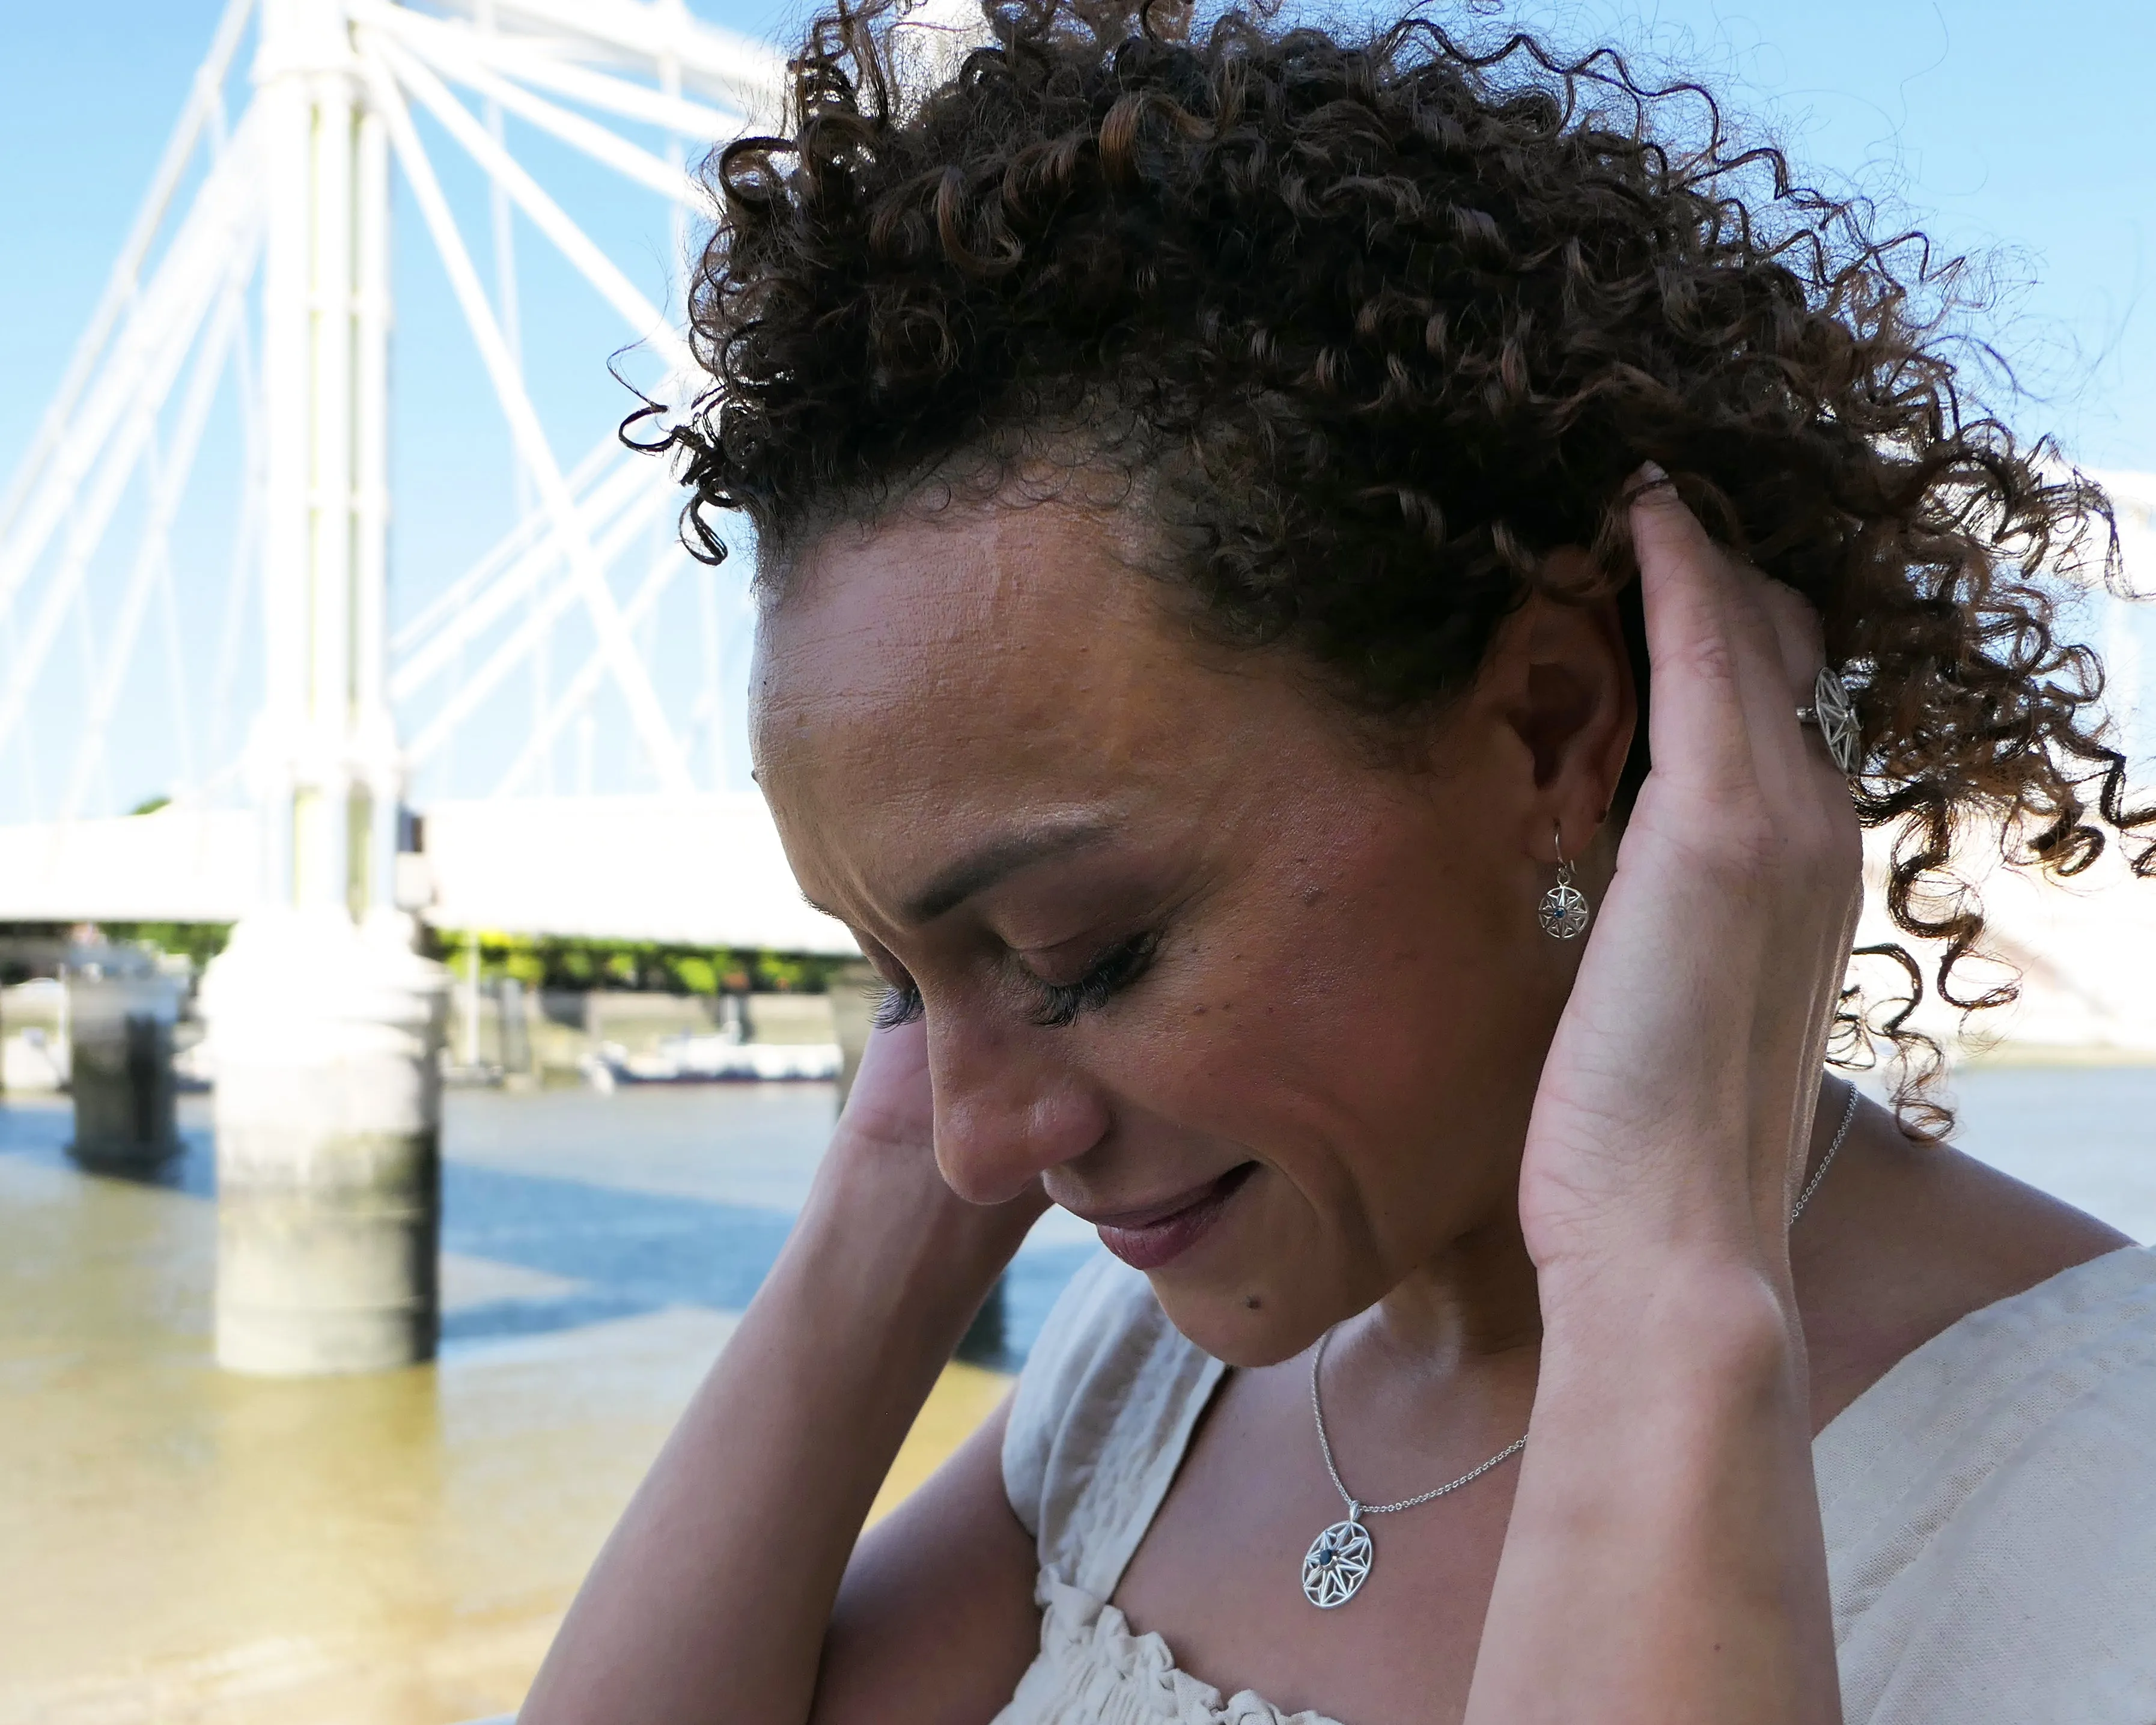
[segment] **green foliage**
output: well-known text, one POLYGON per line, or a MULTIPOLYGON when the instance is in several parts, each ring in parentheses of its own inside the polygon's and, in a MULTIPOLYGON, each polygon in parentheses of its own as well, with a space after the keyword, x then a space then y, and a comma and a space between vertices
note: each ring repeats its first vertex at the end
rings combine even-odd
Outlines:
POLYGON ((827 992, 831 972, 835 967, 829 962, 803 956, 783 956, 773 953, 760 953, 757 961, 771 989, 781 992, 827 992))
POLYGON ((502 961, 502 972, 529 988, 542 987, 545 980, 546 967, 543 959, 535 952, 518 950, 511 952, 502 961))
POLYGON ((718 970, 709 957, 692 954, 680 957, 670 961, 674 975, 685 991, 691 993, 710 995, 719 992, 718 970))
MULTIPOLYGON (((513 977, 529 988, 567 989, 614 988, 667 993, 711 995, 724 992, 828 993, 831 978, 849 961, 844 958, 744 949, 516 935, 500 931, 475 931, 481 978, 513 977)), ((429 930, 430 949, 461 976, 468 975, 473 931, 429 930)))
POLYGON ((185 954, 198 971, 225 947, 233 926, 229 923, 110 922, 100 925, 105 936, 116 943, 139 943, 167 954, 185 954))
MULTIPOLYGON (((485 979, 514 978, 528 988, 578 990, 606 988, 707 996, 726 992, 825 993, 850 959, 755 950, 525 936, 481 929, 477 940, 480 975, 485 979)), ((221 923, 117 922, 102 925, 104 933, 115 942, 139 942, 167 954, 186 954, 198 971, 224 948, 232 925, 221 923)), ((471 942, 466 931, 426 930, 428 950, 461 978, 470 976, 471 942)), ((59 925, 5 924, 0 932, 64 942, 69 931, 59 925)))

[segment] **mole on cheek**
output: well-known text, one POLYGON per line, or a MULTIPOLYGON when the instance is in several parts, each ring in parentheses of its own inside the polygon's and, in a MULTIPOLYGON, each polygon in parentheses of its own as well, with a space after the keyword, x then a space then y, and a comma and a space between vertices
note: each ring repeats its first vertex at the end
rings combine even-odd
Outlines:
POLYGON ((1260 1309, 1261 1302, 1260 1296, 1254 1295, 1246 1296, 1245 1302, 1246 1309, 1255 1311, 1260 1309))

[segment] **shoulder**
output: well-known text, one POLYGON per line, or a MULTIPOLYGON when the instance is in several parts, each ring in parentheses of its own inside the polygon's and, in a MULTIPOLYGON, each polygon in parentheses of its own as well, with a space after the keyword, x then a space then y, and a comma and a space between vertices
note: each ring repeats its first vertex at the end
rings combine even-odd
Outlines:
MULTIPOLYGON (((1112 1392, 1144 1373, 1154 1353, 1181 1339, 1168 1324, 1144 1276, 1102 1251, 1090 1256, 1060 1295, 1025 1362, 1016 1393, 1004 1448, 1006 1475, 1037 1467, 1045 1449, 1054 1442, 1068 1414, 1098 1414, 1102 1399, 1116 1400, 1112 1392)), ((1014 1503, 1029 1527, 1035 1521, 1014 1491, 1014 1503)))
POLYGON ((1014 1399, 1002 1453, 1005 1489, 1016 1517, 1035 1537, 1043 1567, 1105 1599, 1164 1493, 1191 1431, 1224 1368, 1173 1328, 1142 1275, 1103 1253, 1081 1269, 1054 1308, 1025 1363, 1014 1399))
POLYGON ((2131 1245, 2098 1257, 1964 1317, 1906 1358, 1823 1431, 1815 1450, 1849 1717, 1881 1724, 1953 1717, 1972 1724, 2046 1717, 2103 1722, 2156 1718, 2156 1253, 2131 1245))

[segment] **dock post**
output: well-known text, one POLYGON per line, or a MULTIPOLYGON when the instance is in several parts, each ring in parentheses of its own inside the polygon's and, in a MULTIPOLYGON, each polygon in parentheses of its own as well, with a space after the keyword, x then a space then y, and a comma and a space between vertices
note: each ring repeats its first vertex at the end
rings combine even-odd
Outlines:
POLYGON ((69 1086, 74 1104, 74 1137, 69 1149, 76 1160, 94 1169, 133 1173, 153 1172, 179 1150, 172 1055, 182 985, 178 978, 160 973, 148 955, 120 947, 95 947, 73 955, 65 979, 68 1006, 69 1086))

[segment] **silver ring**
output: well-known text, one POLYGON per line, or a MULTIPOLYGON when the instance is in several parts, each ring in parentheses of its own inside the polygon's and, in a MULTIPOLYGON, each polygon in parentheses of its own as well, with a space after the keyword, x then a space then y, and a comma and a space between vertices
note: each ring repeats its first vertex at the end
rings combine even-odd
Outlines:
POLYGON ((1835 764, 1846 777, 1856 777, 1861 760, 1861 742, 1852 702, 1842 678, 1832 666, 1821 669, 1815 681, 1813 703, 1796 708, 1799 724, 1818 728, 1835 764))

